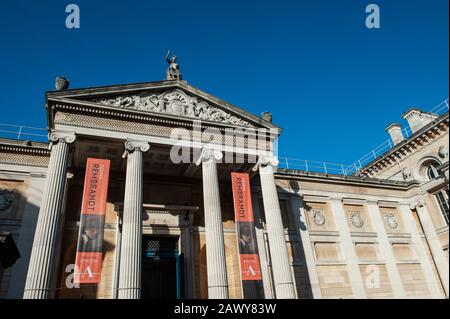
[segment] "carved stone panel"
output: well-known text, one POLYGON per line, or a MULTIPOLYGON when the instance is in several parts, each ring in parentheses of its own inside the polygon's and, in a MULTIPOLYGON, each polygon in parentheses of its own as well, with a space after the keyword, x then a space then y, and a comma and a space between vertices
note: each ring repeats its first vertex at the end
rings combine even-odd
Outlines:
POLYGON ((187 94, 179 89, 175 89, 158 94, 154 93, 144 93, 131 95, 94 99, 92 102, 104 105, 136 110, 179 116, 201 120, 205 120, 240 126, 253 127, 249 122, 228 113, 216 107, 212 106, 206 101, 200 100, 196 97, 187 94))

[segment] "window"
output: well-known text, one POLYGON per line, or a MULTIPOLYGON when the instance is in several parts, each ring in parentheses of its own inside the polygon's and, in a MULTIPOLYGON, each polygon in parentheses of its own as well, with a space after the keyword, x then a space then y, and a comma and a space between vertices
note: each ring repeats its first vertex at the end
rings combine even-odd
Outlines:
POLYGON ((433 163, 429 164, 426 171, 428 179, 431 180, 432 180, 438 177, 439 175, 439 173, 437 169, 438 165, 437 163, 433 163))
POLYGON ((446 191, 442 190, 434 194, 439 206, 439 208, 442 214, 447 225, 449 225, 449 204, 448 197, 449 199, 448 191, 446 191))

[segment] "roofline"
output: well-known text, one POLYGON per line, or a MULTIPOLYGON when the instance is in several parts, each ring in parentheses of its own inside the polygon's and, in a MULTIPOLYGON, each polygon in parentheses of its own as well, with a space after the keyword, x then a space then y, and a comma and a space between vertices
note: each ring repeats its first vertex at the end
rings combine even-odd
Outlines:
POLYGON ((16 146, 28 148, 47 149, 48 149, 48 143, 43 142, 20 139, 21 140, 6 138, 0 138, 0 145, 16 146))
POLYGON ((434 116, 438 117, 438 114, 429 112, 426 112, 416 107, 413 107, 402 113, 402 117, 404 118, 405 117, 414 111, 420 112, 421 114, 425 114, 434 116))
POLYGON ((374 164, 396 152, 411 141, 424 133, 437 124, 441 123, 442 122, 447 118, 447 120, 449 116, 449 112, 446 112, 416 132, 393 147, 370 162, 360 169, 360 172, 366 171, 369 167, 373 166, 374 164))

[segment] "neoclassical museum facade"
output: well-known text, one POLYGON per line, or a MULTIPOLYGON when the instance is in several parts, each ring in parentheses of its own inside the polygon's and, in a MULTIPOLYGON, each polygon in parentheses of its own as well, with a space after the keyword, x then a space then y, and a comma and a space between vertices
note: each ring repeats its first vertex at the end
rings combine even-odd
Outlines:
POLYGON ((46 103, 49 143, 0 138, 0 298, 125 298, 267 298, 449 298, 448 159, 448 111, 440 116, 412 109, 402 115, 414 127, 412 136, 405 138, 398 124, 388 126, 394 146, 353 175, 333 174, 281 168, 278 164, 275 143, 281 132, 268 113, 258 117, 192 86, 180 78, 168 76, 168 80, 155 82, 76 89, 61 88, 46 93, 46 103), (80 231, 82 211, 90 202, 88 183, 97 170, 87 177, 87 159, 107 160, 109 176, 105 187, 106 205, 102 216, 100 241, 84 250, 80 249, 80 241, 92 235, 89 231, 80 231), (238 222, 231 173, 242 173, 250 179, 243 187, 248 187, 253 219, 238 222), (95 282, 76 282, 75 277, 78 254, 99 253, 95 282), (253 235, 255 239, 250 248, 257 258, 246 264, 242 256, 249 255, 246 245, 253 235))

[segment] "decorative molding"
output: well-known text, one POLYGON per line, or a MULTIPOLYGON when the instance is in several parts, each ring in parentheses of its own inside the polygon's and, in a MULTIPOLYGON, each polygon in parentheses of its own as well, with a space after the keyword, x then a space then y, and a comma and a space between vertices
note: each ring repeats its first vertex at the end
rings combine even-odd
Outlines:
MULTIPOLYGON (((146 116, 138 116, 135 114, 121 114, 120 118, 109 118, 105 116, 95 116, 95 114, 82 114, 78 112, 71 113, 67 112, 57 111, 55 118, 55 123, 66 126, 85 128, 90 128, 114 132, 140 134, 168 138, 172 137, 173 129, 182 127, 193 131, 191 137, 193 141, 199 141, 203 142, 202 138, 203 134, 196 134, 210 128, 210 136, 214 136, 214 140, 223 140, 224 145, 232 145, 238 147, 247 147, 253 149, 257 147, 264 148, 264 145, 258 144, 256 136, 251 134, 245 140, 237 138, 232 134, 227 134, 227 128, 220 128, 212 126, 202 122, 200 127, 200 123, 176 121, 168 121, 163 119, 146 116)), ((272 146, 270 141, 266 141, 265 150, 271 150, 272 146)), ((255 129, 247 129, 256 133, 259 131, 255 129)), ((110 115, 115 116, 116 114, 110 115)))
POLYGON ((343 198, 342 201, 343 204, 350 205, 363 206, 365 204, 365 200, 364 199, 350 198, 343 198))
POLYGON ((205 120, 240 126, 252 127, 252 125, 248 122, 209 104, 206 101, 200 100, 196 97, 188 95, 183 91, 179 89, 173 89, 160 94, 150 93, 146 93, 130 95, 125 95, 109 98, 103 98, 91 100, 92 102, 108 106, 117 107, 155 113, 167 114, 201 120, 205 120))
POLYGON ((327 203, 329 199, 329 197, 327 196, 309 195, 303 195, 302 198, 303 202, 307 203, 311 202, 320 203, 327 203))
POLYGON ((47 167, 50 155, 49 145, 40 142, 38 146, 32 145, 24 145, 13 143, 6 143, 0 142, 0 163, 5 164, 25 166, 42 167, 47 167))
POLYGON ((384 207, 395 208, 399 206, 399 203, 397 202, 391 201, 387 201, 379 200, 377 203, 378 206, 380 207, 384 207))
POLYGON ((22 153, 29 153, 37 155, 44 155, 49 156, 50 154, 48 147, 44 148, 39 147, 39 148, 30 146, 13 144, 0 144, 0 151, 4 151, 22 153))

